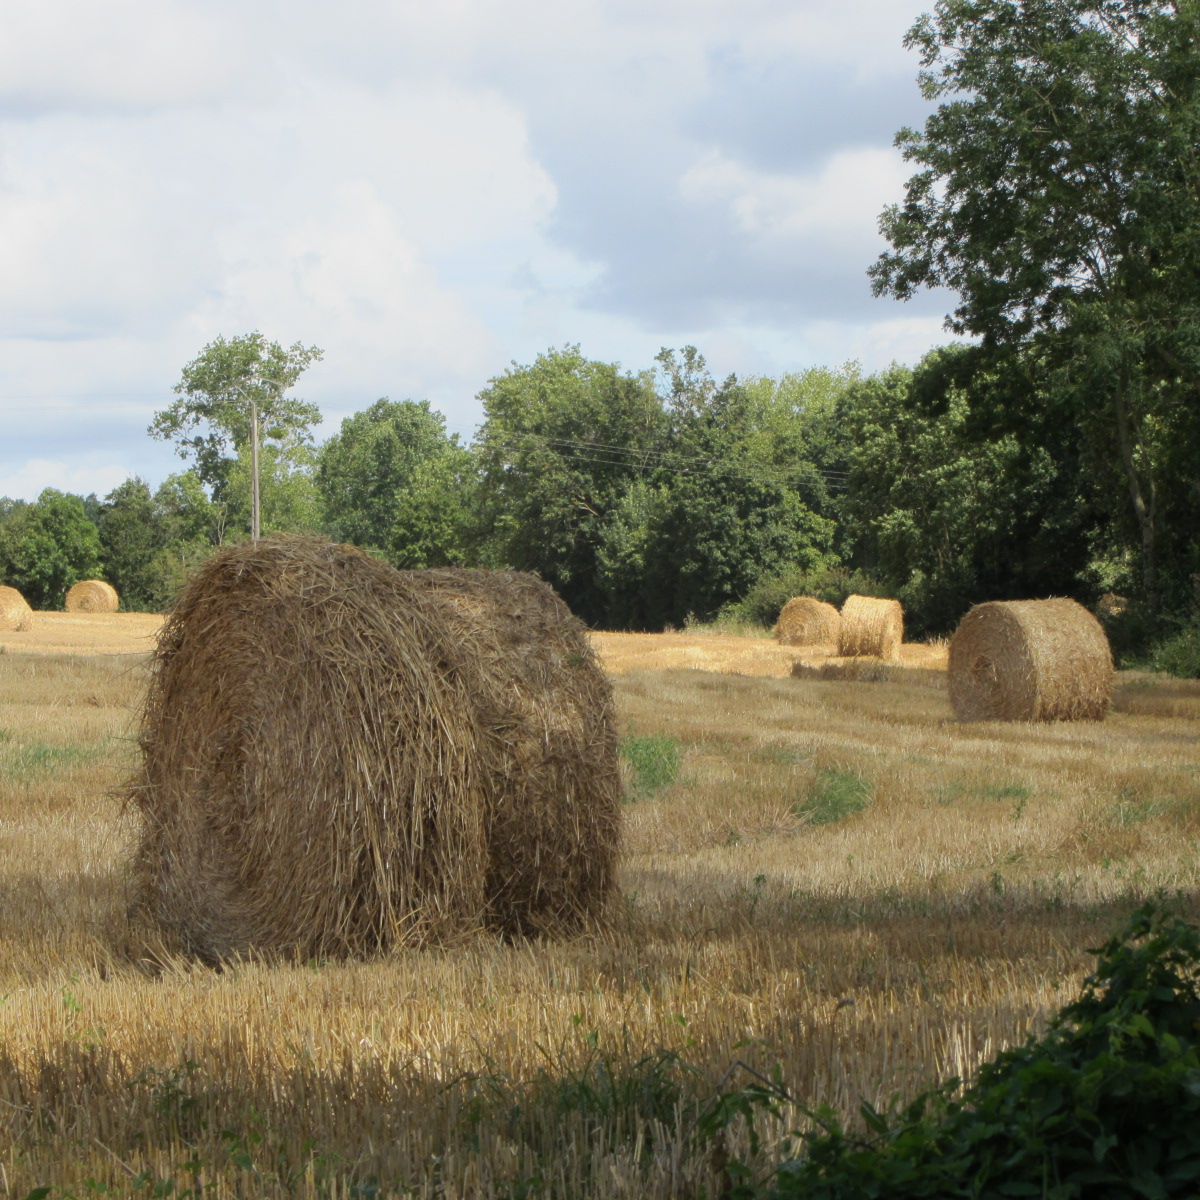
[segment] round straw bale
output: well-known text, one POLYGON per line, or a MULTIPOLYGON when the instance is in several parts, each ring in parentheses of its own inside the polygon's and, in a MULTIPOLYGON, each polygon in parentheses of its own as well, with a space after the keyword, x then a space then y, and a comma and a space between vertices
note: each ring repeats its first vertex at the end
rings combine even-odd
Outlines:
POLYGON ((119 597, 116 589, 106 582, 99 580, 85 580, 75 584, 67 591, 64 608, 68 612, 99 613, 116 613, 119 605, 119 597))
POLYGON ((951 704, 961 720, 1021 720, 1025 721, 1102 720, 1106 714, 1112 691, 1113 667, 1109 644, 1099 621, 1081 605, 1067 597, 1042 600, 989 602, 974 606, 962 620, 950 643, 948 680, 951 704))
POLYGON ((832 605, 814 598, 801 596, 790 599, 782 608, 773 631, 776 638, 782 645, 815 645, 838 644, 841 618, 836 608, 832 605))
POLYGON ((32 609, 18 590, 9 586, 0 586, 0 631, 24 632, 32 629, 32 609))
POLYGON ((850 595, 843 604, 838 645, 838 657, 871 656, 887 661, 898 661, 903 640, 903 610, 899 601, 854 595, 850 595))
POLYGON ((455 571, 401 572, 355 549, 308 538, 280 537, 221 551, 206 562, 186 585, 161 632, 143 719, 141 768, 128 791, 144 822, 135 866, 135 908, 187 951, 211 961, 256 948, 304 957, 363 953, 451 938, 485 927, 513 934, 570 932, 601 913, 611 893, 619 837, 620 787, 611 692, 581 626, 547 585, 522 574, 455 571))
POLYGON ((1102 622, 1113 620, 1121 616, 1127 611, 1129 602, 1127 598, 1118 594, 1109 592, 1102 595, 1097 603, 1096 614, 1102 622))

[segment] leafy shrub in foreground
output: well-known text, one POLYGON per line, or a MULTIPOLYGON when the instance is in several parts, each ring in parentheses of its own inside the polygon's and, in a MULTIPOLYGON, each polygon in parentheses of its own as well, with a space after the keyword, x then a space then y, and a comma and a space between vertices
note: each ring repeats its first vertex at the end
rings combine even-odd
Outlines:
MULTIPOLYGON (((727 1167, 730 1200, 862 1200, 867 1197, 988 1200, 1026 1196, 1060 1200, 1097 1196, 1163 1198, 1200 1195, 1200 989, 1200 929, 1146 906, 1134 913, 1124 933, 1101 947, 1098 968, 1084 983, 1079 999, 1062 1009, 1043 1036, 1004 1053, 983 1067, 976 1082, 956 1098, 957 1079, 927 1092, 905 1107, 882 1114, 865 1103, 860 1111, 870 1133, 864 1138, 845 1131, 828 1107, 812 1113, 819 1130, 799 1136, 800 1155, 783 1163, 763 1185, 756 1185, 742 1163, 727 1167)), ((774 1107, 776 1092, 758 1086, 721 1097, 700 1127, 712 1137, 739 1112, 752 1120, 754 1107, 774 1107)))

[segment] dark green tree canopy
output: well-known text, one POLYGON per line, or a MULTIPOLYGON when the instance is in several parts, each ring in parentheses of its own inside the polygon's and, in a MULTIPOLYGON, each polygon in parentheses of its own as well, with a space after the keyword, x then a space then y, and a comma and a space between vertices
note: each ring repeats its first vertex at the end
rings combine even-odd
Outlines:
POLYGON ((923 92, 942 102, 921 131, 901 130, 896 142, 921 169, 907 183, 905 202, 884 211, 880 227, 892 246, 871 269, 875 292, 906 298, 924 286, 949 286, 960 298, 947 324, 1014 364, 1039 363, 1046 378, 1023 402, 1051 401, 1071 411, 1090 444, 1091 458, 1113 462, 1127 494, 1126 509, 1140 545, 1141 591, 1152 610, 1160 604, 1162 564, 1177 598, 1200 565, 1200 545, 1194 532, 1200 513, 1200 147, 1200 6, 1193 0, 942 0, 913 26, 905 43, 921 52, 923 92))
POLYGON ((480 394, 486 418, 476 441, 481 478, 481 536, 490 543, 497 561, 539 573, 558 589, 575 611, 593 623, 604 619, 603 599, 597 578, 597 555, 605 523, 634 478, 655 461, 667 424, 649 375, 622 372, 618 366, 586 359, 575 345, 541 354, 531 366, 515 364, 480 394))
POLYGON ((17 588, 35 609, 61 609, 67 590, 77 581, 99 575, 101 566, 101 546, 95 525, 88 519, 81 497, 47 487, 33 504, 16 504, 7 514, 0 525, 0 579, 17 588))
POLYGON ((431 409, 428 401, 392 401, 383 397, 365 410, 343 420, 340 433, 330 438, 321 449, 315 477, 326 524, 335 537, 380 552, 396 565, 409 569, 456 564, 463 560, 468 508, 473 493, 472 460, 455 435, 446 436, 444 417, 431 409))
POLYGON ((893 247, 871 269, 875 291, 906 298, 923 286, 948 286, 961 297, 950 324, 956 330, 1003 342, 1070 323, 1073 307, 1088 300, 1185 290, 1194 302, 1196 269, 1200 262, 1200 161, 1196 152, 1200 134, 1200 8, 1167 0, 943 0, 911 28, 904 44, 921 52, 921 88, 926 97, 943 101, 921 131, 902 129, 896 143, 921 169, 908 182, 905 202, 885 211, 880 226, 893 247))

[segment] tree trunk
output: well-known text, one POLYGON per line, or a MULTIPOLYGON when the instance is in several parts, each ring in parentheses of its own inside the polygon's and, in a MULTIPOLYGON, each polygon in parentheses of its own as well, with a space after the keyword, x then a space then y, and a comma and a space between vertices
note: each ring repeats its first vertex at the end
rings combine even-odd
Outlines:
POLYGON ((1148 475, 1147 486, 1144 490, 1137 470, 1134 441, 1124 386, 1118 386, 1115 397, 1115 411, 1121 463, 1127 480, 1130 496, 1141 534, 1143 586, 1147 603, 1152 612, 1157 612, 1159 607, 1156 553, 1156 490, 1152 470, 1148 475))

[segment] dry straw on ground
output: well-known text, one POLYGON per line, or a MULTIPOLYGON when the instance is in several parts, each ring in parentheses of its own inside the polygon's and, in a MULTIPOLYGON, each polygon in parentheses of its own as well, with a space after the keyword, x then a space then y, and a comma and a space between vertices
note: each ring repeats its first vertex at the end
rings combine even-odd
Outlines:
POLYGON ((903 636, 903 610, 899 601, 854 595, 847 598, 842 607, 838 654, 842 657, 869 656, 892 662, 899 660, 903 636))
POLYGON ((620 791, 611 692, 581 626, 547 585, 527 575, 465 571, 400 572, 352 548, 311 539, 279 538, 226 550, 207 561, 184 590, 162 631, 144 717, 142 769, 128 791, 145 822, 134 878, 135 906, 185 950, 211 960, 256 948, 303 956, 365 953, 455 937, 485 927, 513 934, 571 932, 602 913, 612 887, 619 832, 620 791))
POLYGON ((23 632, 32 629, 32 609, 18 590, 9 586, 0 585, 0 630, 5 631, 23 632))
POLYGON ((106 582, 99 580, 85 580, 75 584, 67 591, 64 607, 67 612, 98 613, 115 613, 119 606, 119 597, 116 589, 106 582))
POLYGON ((841 619, 837 609, 832 605, 811 597, 799 596, 791 599, 783 606, 773 631, 776 638, 782 645, 836 645, 839 638, 841 619))
POLYGON ((1020 720, 1029 721, 1102 720, 1109 709, 1113 680, 1113 667, 1109 643, 1097 619, 1073 599, 1057 598, 1047 600, 990 602, 975 606, 964 617, 950 643, 949 694, 956 715, 963 720, 1020 720))

